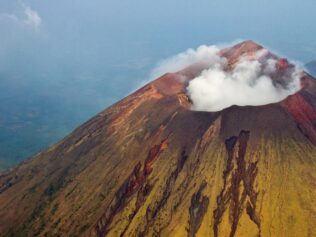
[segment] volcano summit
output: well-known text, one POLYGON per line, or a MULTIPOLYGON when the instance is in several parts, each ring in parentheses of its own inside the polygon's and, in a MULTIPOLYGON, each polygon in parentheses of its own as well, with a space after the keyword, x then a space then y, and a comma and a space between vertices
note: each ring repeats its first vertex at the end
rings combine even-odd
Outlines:
POLYGON ((0 236, 147 236, 211 236, 215 237, 252 236, 272 237, 279 236, 316 236, 316 80, 284 58, 280 58, 252 41, 245 41, 234 46, 216 51, 207 62, 187 65, 179 71, 163 75, 92 118, 60 142, 0 176, 0 236))

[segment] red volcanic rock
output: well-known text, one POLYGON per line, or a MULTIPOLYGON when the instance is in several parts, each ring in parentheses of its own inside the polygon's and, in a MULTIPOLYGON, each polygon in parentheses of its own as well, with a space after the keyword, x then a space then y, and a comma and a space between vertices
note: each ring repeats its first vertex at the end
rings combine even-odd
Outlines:
POLYGON ((302 124, 307 123, 316 123, 316 114, 315 110, 306 100, 300 93, 297 93, 296 95, 290 96, 285 100, 281 103, 292 115, 293 117, 297 122, 302 124))
POLYGON ((254 41, 249 40, 240 43, 230 48, 228 48, 221 50, 220 55, 227 58, 230 61, 237 61, 240 57, 245 55, 246 54, 250 55, 255 53, 264 48, 260 45, 254 42, 254 41))
POLYGON ((284 58, 280 58, 277 62, 276 66, 277 70, 282 71, 286 70, 289 66, 289 64, 288 60, 284 58))
POLYGON ((301 86, 302 90, 306 90, 307 91, 311 94, 316 94, 316 80, 310 75, 305 72, 304 71, 301 75, 301 86))
POLYGON ((301 93, 297 93, 294 95, 289 97, 280 104, 291 114, 291 115, 296 122, 298 127, 301 131, 312 143, 316 145, 316 112, 312 105, 308 103, 308 102, 301 93))
POLYGON ((181 79, 181 75, 179 75, 175 73, 167 73, 153 82, 153 84, 161 94, 168 95, 173 95, 179 93, 184 92, 185 88, 185 84, 183 80, 181 79))
POLYGON ((264 48, 260 45, 254 42, 254 41, 249 40, 240 43, 232 47, 223 49, 219 52, 221 56, 226 58, 228 62, 228 68, 231 69, 238 62, 241 57, 245 57, 246 56, 250 59, 255 57, 255 54, 259 51, 263 49, 264 48))
POLYGON ((164 139, 159 145, 155 145, 149 152, 148 156, 145 162, 144 173, 145 177, 151 173, 152 171, 152 167, 156 159, 157 159, 161 152, 162 152, 168 147, 167 140, 168 139, 164 139))

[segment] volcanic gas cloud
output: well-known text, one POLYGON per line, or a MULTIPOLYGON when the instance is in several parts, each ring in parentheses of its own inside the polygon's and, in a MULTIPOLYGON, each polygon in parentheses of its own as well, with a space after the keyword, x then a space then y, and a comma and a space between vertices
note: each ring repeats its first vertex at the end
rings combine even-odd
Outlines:
POLYGON ((246 105, 255 106, 279 102, 300 89, 300 76, 302 71, 297 64, 275 56, 266 49, 262 49, 252 54, 246 53, 232 62, 227 60, 222 51, 222 47, 202 45, 195 50, 190 49, 185 52, 162 61, 152 72, 152 76, 155 77, 167 72, 175 72, 193 65, 199 65, 203 67, 201 74, 188 82, 187 89, 187 93, 192 102, 192 109, 200 111, 218 111, 233 105, 246 106, 246 105))

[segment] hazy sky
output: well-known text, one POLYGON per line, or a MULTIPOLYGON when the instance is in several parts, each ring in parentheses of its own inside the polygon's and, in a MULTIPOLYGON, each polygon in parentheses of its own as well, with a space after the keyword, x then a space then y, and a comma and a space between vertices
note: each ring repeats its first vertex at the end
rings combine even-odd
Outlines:
POLYGON ((267 1, 261 0, 210 0, 206 1, 180 0, 170 1, 126 0, 122 1, 102 0, 81 1, 59 0, 50 1, 36 0, 30 1, 0 0, 0 76, 25 86, 31 84, 33 88, 41 88, 42 92, 56 94, 72 100, 90 103, 93 99, 97 108, 102 108, 127 93, 142 80, 157 61, 191 47, 195 48, 201 44, 225 43, 240 39, 253 39, 276 50, 290 58, 306 62, 316 58, 316 34, 315 17, 316 1, 312 0, 271 0, 267 1))
POLYGON ((0 0, 0 105, 4 103, 5 98, 17 95, 24 97, 32 97, 33 95, 48 96, 63 104, 63 109, 75 115, 77 119, 67 127, 64 133, 130 92, 146 79, 157 62, 162 59, 183 51, 190 47, 195 48, 202 44, 229 43, 236 40, 253 39, 277 51, 281 54, 305 63, 316 58, 316 33, 315 18, 316 0, 177 0, 162 0, 158 1, 140 0, 91 0, 87 1, 63 0, 46 1, 42 0, 0 0))

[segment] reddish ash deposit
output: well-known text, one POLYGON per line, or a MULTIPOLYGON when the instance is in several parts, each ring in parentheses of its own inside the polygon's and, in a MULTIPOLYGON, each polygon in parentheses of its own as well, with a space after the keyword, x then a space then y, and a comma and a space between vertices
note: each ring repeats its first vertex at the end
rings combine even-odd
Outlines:
POLYGON ((120 187, 111 203, 103 215, 98 221, 95 225, 95 229, 97 236, 101 237, 105 236, 109 230, 108 228, 112 222, 117 213, 119 213, 128 203, 133 195, 137 192, 137 202, 136 211, 142 204, 146 199, 152 189, 151 185, 147 182, 147 178, 150 174, 152 172, 154 163, 162 152, 168 147, 167 138, 159 144, 151 148, 145 161, 143 169, 141 162, 137 163, 132 173, 125 181, 120 187))
POLYGON ((302 94, 298 93, 294 95, 290 96, 280 104, 291 114, 297 124, 298 127, 301 131, 312 143, 316 145, 316 114, 315 110, 307 101, 302 94))
POLYGON ((164 139, 159 145, 155 145, 149 152, 148 156, 145 162, 144 172, 144 176, 145 176, 149 175, 152 171, 153 168, 152 167, 155 161, 161 153, 162 152, 168 147, 167 143, 167 139, 164 139))
POLYGON ((278 60, 276 66, 277 70, 282 71, 286 70, 289 66, 289 63, 287 59, 283 58, 282 58, 278 60))
POLYGON ((228 59, 228 65, 234 65, 238 60, 239 62, 240 58, 246 55, 251 58, 252 57, 260 50, 264 48, 260 45, 259 45, 252 41, 246 41, 233 46, 235 47, 227 48, 221 50, 220 55, 228 59))

